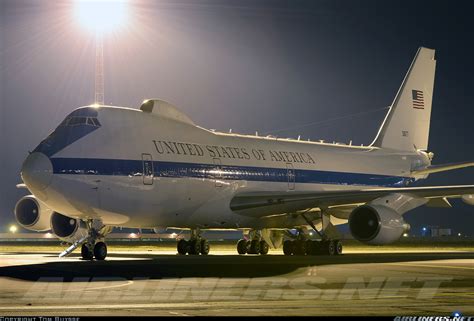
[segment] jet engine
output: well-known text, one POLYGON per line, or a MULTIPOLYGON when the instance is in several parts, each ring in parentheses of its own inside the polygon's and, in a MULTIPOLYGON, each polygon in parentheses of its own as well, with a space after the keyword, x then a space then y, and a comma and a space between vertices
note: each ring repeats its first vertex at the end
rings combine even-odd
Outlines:
POLYGON ((466 194, 468 195, 464 195, 463 194, 462 199, 464 202, 465 203, 469 205, 474 205, 474 194, 466 194))
POLYGON ((392 208, 380 205, 362 205, 353 210, 349 217, 349 224, 350 230, 355 239, 367 244, 377 245, 388 244, 393 242, 399 239, 403 233, 407 232, 410 228, 409 224, 405 223, 402 216, 392 208))
POLYGON ((66 216, 60 213, 54 212, 51 217, 51 221, 50 224, 52 232, 60 239, 68 243, 73 243, 79 240, 88 235, 87 227, 84 221, 66 216))
POLYGON ((23 227, 29 230, 36 231, 46 231, 50 230, 50 221, 53 211, 50 209, 33 195, 28 195, 23 197, 16 203, 14 211, 17 222, 23 227))

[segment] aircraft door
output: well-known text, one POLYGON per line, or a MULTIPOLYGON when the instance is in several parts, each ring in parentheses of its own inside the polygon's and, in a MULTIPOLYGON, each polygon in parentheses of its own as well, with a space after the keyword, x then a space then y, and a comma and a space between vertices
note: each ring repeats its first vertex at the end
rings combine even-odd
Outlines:
POLYGON ((295 188, 295 171, 292 163, 287 163, 286 165, 287 169, 287 173, 288 187, 289 190, 294 190, 295 188))
POLYGON ((142 153, 143 173, 143 184, 146 185, 153 185, 154 172, 152 156, 150 154, 142 153))

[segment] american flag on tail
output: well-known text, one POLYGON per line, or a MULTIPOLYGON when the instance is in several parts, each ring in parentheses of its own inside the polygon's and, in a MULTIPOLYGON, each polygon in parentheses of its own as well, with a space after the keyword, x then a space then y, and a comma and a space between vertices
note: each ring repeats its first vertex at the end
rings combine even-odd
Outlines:
POLYGON ((423 91, 419 90, 412 90, 412 94, 413 108, 420 109, 424 109, 424 98, 423 91))

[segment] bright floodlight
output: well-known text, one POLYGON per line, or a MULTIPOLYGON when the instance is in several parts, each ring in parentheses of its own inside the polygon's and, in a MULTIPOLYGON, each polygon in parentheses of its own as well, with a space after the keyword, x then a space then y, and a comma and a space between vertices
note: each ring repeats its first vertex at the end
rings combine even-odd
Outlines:
POLYGON ((9 231, 12 233, 16 233, 17 231, 17 227, 15 225, 11 225, 13 226, 10 226, 9 231))
POLYGON ((127 18, 127 2, 124 0, 76 0, 74 8, 75 17, 81 25, 93 32, 99 33, 101 34, 115 30, 123 24, 127 18))

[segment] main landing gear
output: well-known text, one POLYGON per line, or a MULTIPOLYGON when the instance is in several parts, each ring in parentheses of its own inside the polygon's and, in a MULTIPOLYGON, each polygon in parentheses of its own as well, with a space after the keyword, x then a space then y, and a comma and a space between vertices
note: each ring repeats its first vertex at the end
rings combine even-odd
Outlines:
POLYGON ((342 254, 342 242, 339 240, 320 240, 300 239, 295 240, 288 240, 284 241, 283 246, 283 253, 286 255, 338 255, 342 254))
POLYGON ((201 237, 200 229, 192 229, 191 232, 191 236, 190 240, 180 239, 177 244, 177 248, 178 254, 183 255, 189 254, 190 255, 208 255, 210 250, 210 246, 208 240, 201 237))
POLYGON ((307 218, 304 213, 300 214, 316 233, 320 236, 321 240, 309 240, 302 230, 298 230, 296 236, 289 234, 295 240, 286 240, 283 244, 283 251, 285 255, 341 255, 343 248, 341 240, 330 240, 324 232, 325 226, 324 221, 325 214, 321 211, 321 223, 322 227, 321 232, 316 228, 312 221, 307 218))
POLYGON ((247 254, 257 254, 264 255, 268 254, 269 246, 261 236, 260 231, 250 231, 250 240, 242 239, 238 241, 237 246, 237 250, 238 254, 242 255, 247 254))

